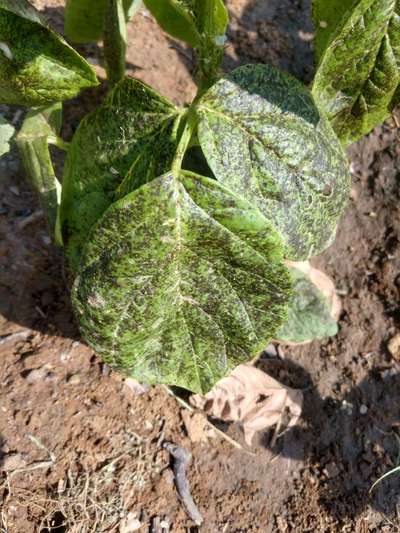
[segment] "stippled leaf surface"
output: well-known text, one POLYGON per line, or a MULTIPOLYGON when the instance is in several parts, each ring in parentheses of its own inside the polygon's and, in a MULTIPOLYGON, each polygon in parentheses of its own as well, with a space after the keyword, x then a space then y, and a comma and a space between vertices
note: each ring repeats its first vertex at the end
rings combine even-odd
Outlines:
POLYGON ((15 129, 13 125, 8 122, 1 114, 0 116, 0 157, 9 152, 10 148, 10 142, 15 133, 15 129))
POLYGON ((57 138, 61 128, 62 116, 62 106, 60 102, 47 107, 34 109, 28 113, 18 134, 16 140, 22 159, 27 177, 32 187, 37 194, 42 208, 46 215, 49 227, 56 240, 57 244, 61 244, 61 240, 59 228, 58 212, 61 196, 61 186, 55 175, 49 151, 48 144, 57 138))
POLYGON ((84 88, 97 85, 97 78, 88 63, 51 29, 36 10, 25 0, 0 0, 0 102, 14 104, 32 106, 40 106, 74 97, 84 88))
POLYGON ((335 294, 333 282, 323 273, 314 269, 302 269, 292 266, 289 267, 293 281, 293 295, 289 307, 287 319, 280 328, 277 334, 277 339, 292 344, 300 344, 336 335, 338 331, 338 326, 334 316, 336 314, 337 298, 335 294), (314 272, 319 276, 316 280, 314 272))
POLYGON ((343 24, 349 13, 352 8, 359 0, 313 0, 312 5, 312 12, 315 25, 315 35, 314 46, 317 62, 318 62, 335 34, 343 24))
POLYGON ((327 114, 338 136, 344 144, 356 141, 386 119, 392 108, 392 101, 400 81, 400 0, 359 0, 350 12, 342 26, 335 34, 321 60, 316 75, 313 88, 313 93, 317 103, 327 114))
MULTIPOLYGON (((94 42, 101 40, 103 38, 104 22, 107 0, 67 0, 65 10, 64 29, 67 36, 71 41, 79 43, 94 42)), ((132 18, 141 6, 141 0, 123 0, 126 20, 132 18)))
POLYGON ((266 65, 249 65, 237 69, 214 85, 199 101, 197 111, 200 118, 198 135, 202 149, 215 176, 222 184, 251 201, 274 223, 286 243, 286 257, 299 260, 316 254, 328 246, 334 237, 336 226, 347 198, 349 187, 348 165, 342 149, 328 121, 318 110, 308 89, 292 77, 266 65))
POLYGON ((73 302, 83 335, 92 347, 112 366, 143 382, 176 385, 198 392, 206 392, 219 379, 240 362, 247 360, 258 352, 273 335, 286 316, 286 307, 290 294, 290 277, 282 261, 282 249, 279 237, 261 213, 247 202, 236 196, 213 180, 182 172, 179 179, 168 173, 143 186, 111 206, 94 228, 85 250, 73 292, 73 302))
POLYGON ((180 117, 178 109, 147 86, 136 80, 127 78, 118 84, 105 101, 96 111, 84 118, 74 136, 69 149, 64 172, 61 217, 64 239, 67 245, 67 253, 73 270, 78 266, 82 245, 86 242, 88 231, 112 202, 169 169, 176 149, 176 128, 180 117))

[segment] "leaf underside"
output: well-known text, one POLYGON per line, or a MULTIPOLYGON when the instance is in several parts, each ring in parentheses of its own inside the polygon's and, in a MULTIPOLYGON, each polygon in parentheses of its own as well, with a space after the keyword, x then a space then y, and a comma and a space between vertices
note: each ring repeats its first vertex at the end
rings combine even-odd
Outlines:
POLYGON ((337 30, 322 58, 314 82, 313 93, 317 103, 327 114, 337 135, 345 145, 357 140, 369 132, 388 117, 393 107, 393 99, 400 80, 400 0, 361 0, 349 11, 342 25, 337 30))
POLYGON ((295 260, 306 258, 323 250, 332 242, 338 220, 347 199, 349 188, 348 164, 342 149, 327 119, 319 113, 307 88, 292 77, 266 65, 249 65, 237 69, 214 85, 202 98, 197 107, 199 118, 199 140, 209 165, 218 181, 256 205, 275 225, 287 247, 286 256, 295 260))
POLYGON ((111 366, 144 382, 176 385, 198 392, 206 392, 219 379, 239 363, 258 353, 273 335, 286 316, 286 307, 290 294, 290 277, 282 261, 282 250, 279 237, 259 211, 212 180, 194 174, 182 173, 178 180, 168 173, 143 186, 111 206, 93 230, 85 250, 73 292, 74 307, 85 339, 111 366))
POLYGON ((129 78, 119 83, 110 94, 104 104, 93 113, 84 118, 74 136, 69 149, 64 172, 61 214, 62 231, 67 247, 67 254, 73 270, 77 268, 82 248, 87 239, 88 232, 110 204, 150 180, 169 170, 176 148, 176 125, 180 117, 178 109, 141 82, 129 78))
POLYGON ((34 8, 25 0, 0 0, 0 102, 4 103, 31 106, 39 106, 68 99, 77 95, 81 89, 92 86, 97 85, 97 79, 93 71, 83 58, 68 45, 63 39, 50 29, 34 8))
POLYGON ((277 333, 277 339, 293 343, 301 343, 317 339, 323 339, 327 337, 336 335, 338 331, 337 322, 331 317, 331 310, 327 299, 311 280, 308 276, 295 267, 291 267, 290 271, 292 275, 293 283, 293 294, 291 302, 288 309, 288 317, 277 333))

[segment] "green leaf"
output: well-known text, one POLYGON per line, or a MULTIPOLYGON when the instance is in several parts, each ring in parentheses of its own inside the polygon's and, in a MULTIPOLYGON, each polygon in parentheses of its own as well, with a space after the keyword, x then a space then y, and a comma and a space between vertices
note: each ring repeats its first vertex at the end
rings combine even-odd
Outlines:
POLYGON ((355 6, 348 14, 344 23, 336 32, 322 58, 314 81, 313 92, 317 105, 326 112, 339 138, 345 145, 360 138, 386 119, 392 110, 392 101, 400 81, 400 0, 359 0, 355 6))
MULTIPOLYGON (((96 42, 103 39, 104 21, 106 12, 107 0, 67 0, 65 10, 64 28, 66 36, 73 42, 79 43, 96 42)), ((141 0, 123 0, 126 19, 127 21, 133 17, 141 6, 141 0)))
POLYGON ((15 129, 13 125, 12 125, 0 114, 0 157, 4 155, 9 152, 10 148, 10 142, 15 133, 15 129))
POLYGON ((196 21, 196 25, 200 33, 209 36, 210 38, 220 40, 220 45, 224 44, 224 38, 229 19, 228 12, 223 1, 224 0, 197 0, 194 2, 194 12, 196 21))
POLYGON ((338 326, 336 320, 332 317, 331 310, 328 300, 318 287, 313 282, 307 274, 295 267, 290 267, 293 281, 293 296, 289 307, 287 319, 278 331, 276 338, 285 342, 298 344, 309 342, 316 339, 323 339, 327 337, 336 335, 338 331, 338 326))
POLYGON ((0 102, 4 103, 31 106, 40 106, 71 98, 77 95, 81 89, 97 85, 97 78, 88 63, 51 29, 34 8, 25 0, 0 0, 0 102))
POLYGON ((145 5, 153 15, 161 27, 165 31, 170 35, 176 38, 184 41, 193 47, 198 48, 201 42, 200 35, 196 27, 195 15, 193 9, 196 0, 144 0, 145 5))
POLYGON ((119 83, 109 95, 104 104, 91 114, 84 118, 74 136, 68 151, 64 172, 61 217, 64 239, 67 244, 67 252, 73 270, 77 268, 82 247, 92 226, 112 202, 169 169, 176 149, 177 124, 180 118, 180 111, 150 88, 139 81, 127 78, 119 83))
POLYGON ((279 237, 261 213, 244 200, 232 194, 214 180, 183 172, 178 179, 168 173, 138 189, 110 207, 91 232, 73 290, 73 302, 84 338, 110 365, 144 382, 176 385, 198 392, 206 392, 219 379, 239 363, 259 353, 273 335, 286 316, 286 307, 290 294, 290 277, 282 261, 282 249, 279 237))
POLYGON ((41 206, 46 215, 49 227, 57 244, 62 244, 59 223, 59 209, 61 194, 61 186, 55 175, 48 147, 49 143, 56 142, 61 127, 62 117, 62 104, 58 103, 48 107, 35 109, 28 113, 18 134, 16 140, 22 159, 27 176, 32 187, 38 195, 41 206))
POLYGON ((287 247, 286 257, 297 260, 309 257, 323 250, 332 242, 338 221, 348 196, 350 182, 346 157, 326 118, 320 114, 307 88, 294 78, 267 65, 249 65, 237 69, 214 85, 199 101, 197 111, 200 118, 198 136, 209 165, 217 179, 227 187, 251 201, 275 224, 287 247))
POLYGON ((321 58, 323 53, 333 38, 335 33, 343 24, 354 4, 360 0, 313 0, 312 7, 313 17, 316 29, 315 35, 314 46, 318 63, 321 58))

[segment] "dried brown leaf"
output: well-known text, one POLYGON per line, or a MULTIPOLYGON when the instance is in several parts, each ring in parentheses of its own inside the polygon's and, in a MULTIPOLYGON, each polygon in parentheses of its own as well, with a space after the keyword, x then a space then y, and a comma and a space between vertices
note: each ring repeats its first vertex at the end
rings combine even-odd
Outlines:
POLYGON ((243 428, 246 443, 251 445, 254 435, 258 432, 276 426, 276 433, 284 423, 287 414, 289 415, 287 427, 295 425, 301 413, 303 397, 302 392, 285 386, 264 372, 249 364, 243 364, 235 368, 230 375, 219 381, 205 396, 199 395, 193 395, 190 399, 191 405, 203 410, 209 415, 225 421, 240 422, 243 428))

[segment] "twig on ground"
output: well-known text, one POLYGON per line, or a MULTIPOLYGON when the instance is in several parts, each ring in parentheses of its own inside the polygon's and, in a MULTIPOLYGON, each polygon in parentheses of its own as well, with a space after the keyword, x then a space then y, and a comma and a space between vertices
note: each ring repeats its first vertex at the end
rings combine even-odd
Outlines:
POLYGON ((188 481, 186 477, 186 469, 191 460, 191 454, 183 448, 171 442, 164 442, 163 446, 170 454, 173 458, 173 469, 177 491, 183 503, 190 518, 199 526, 204 522, 201 514, 193 500, 188 481))

